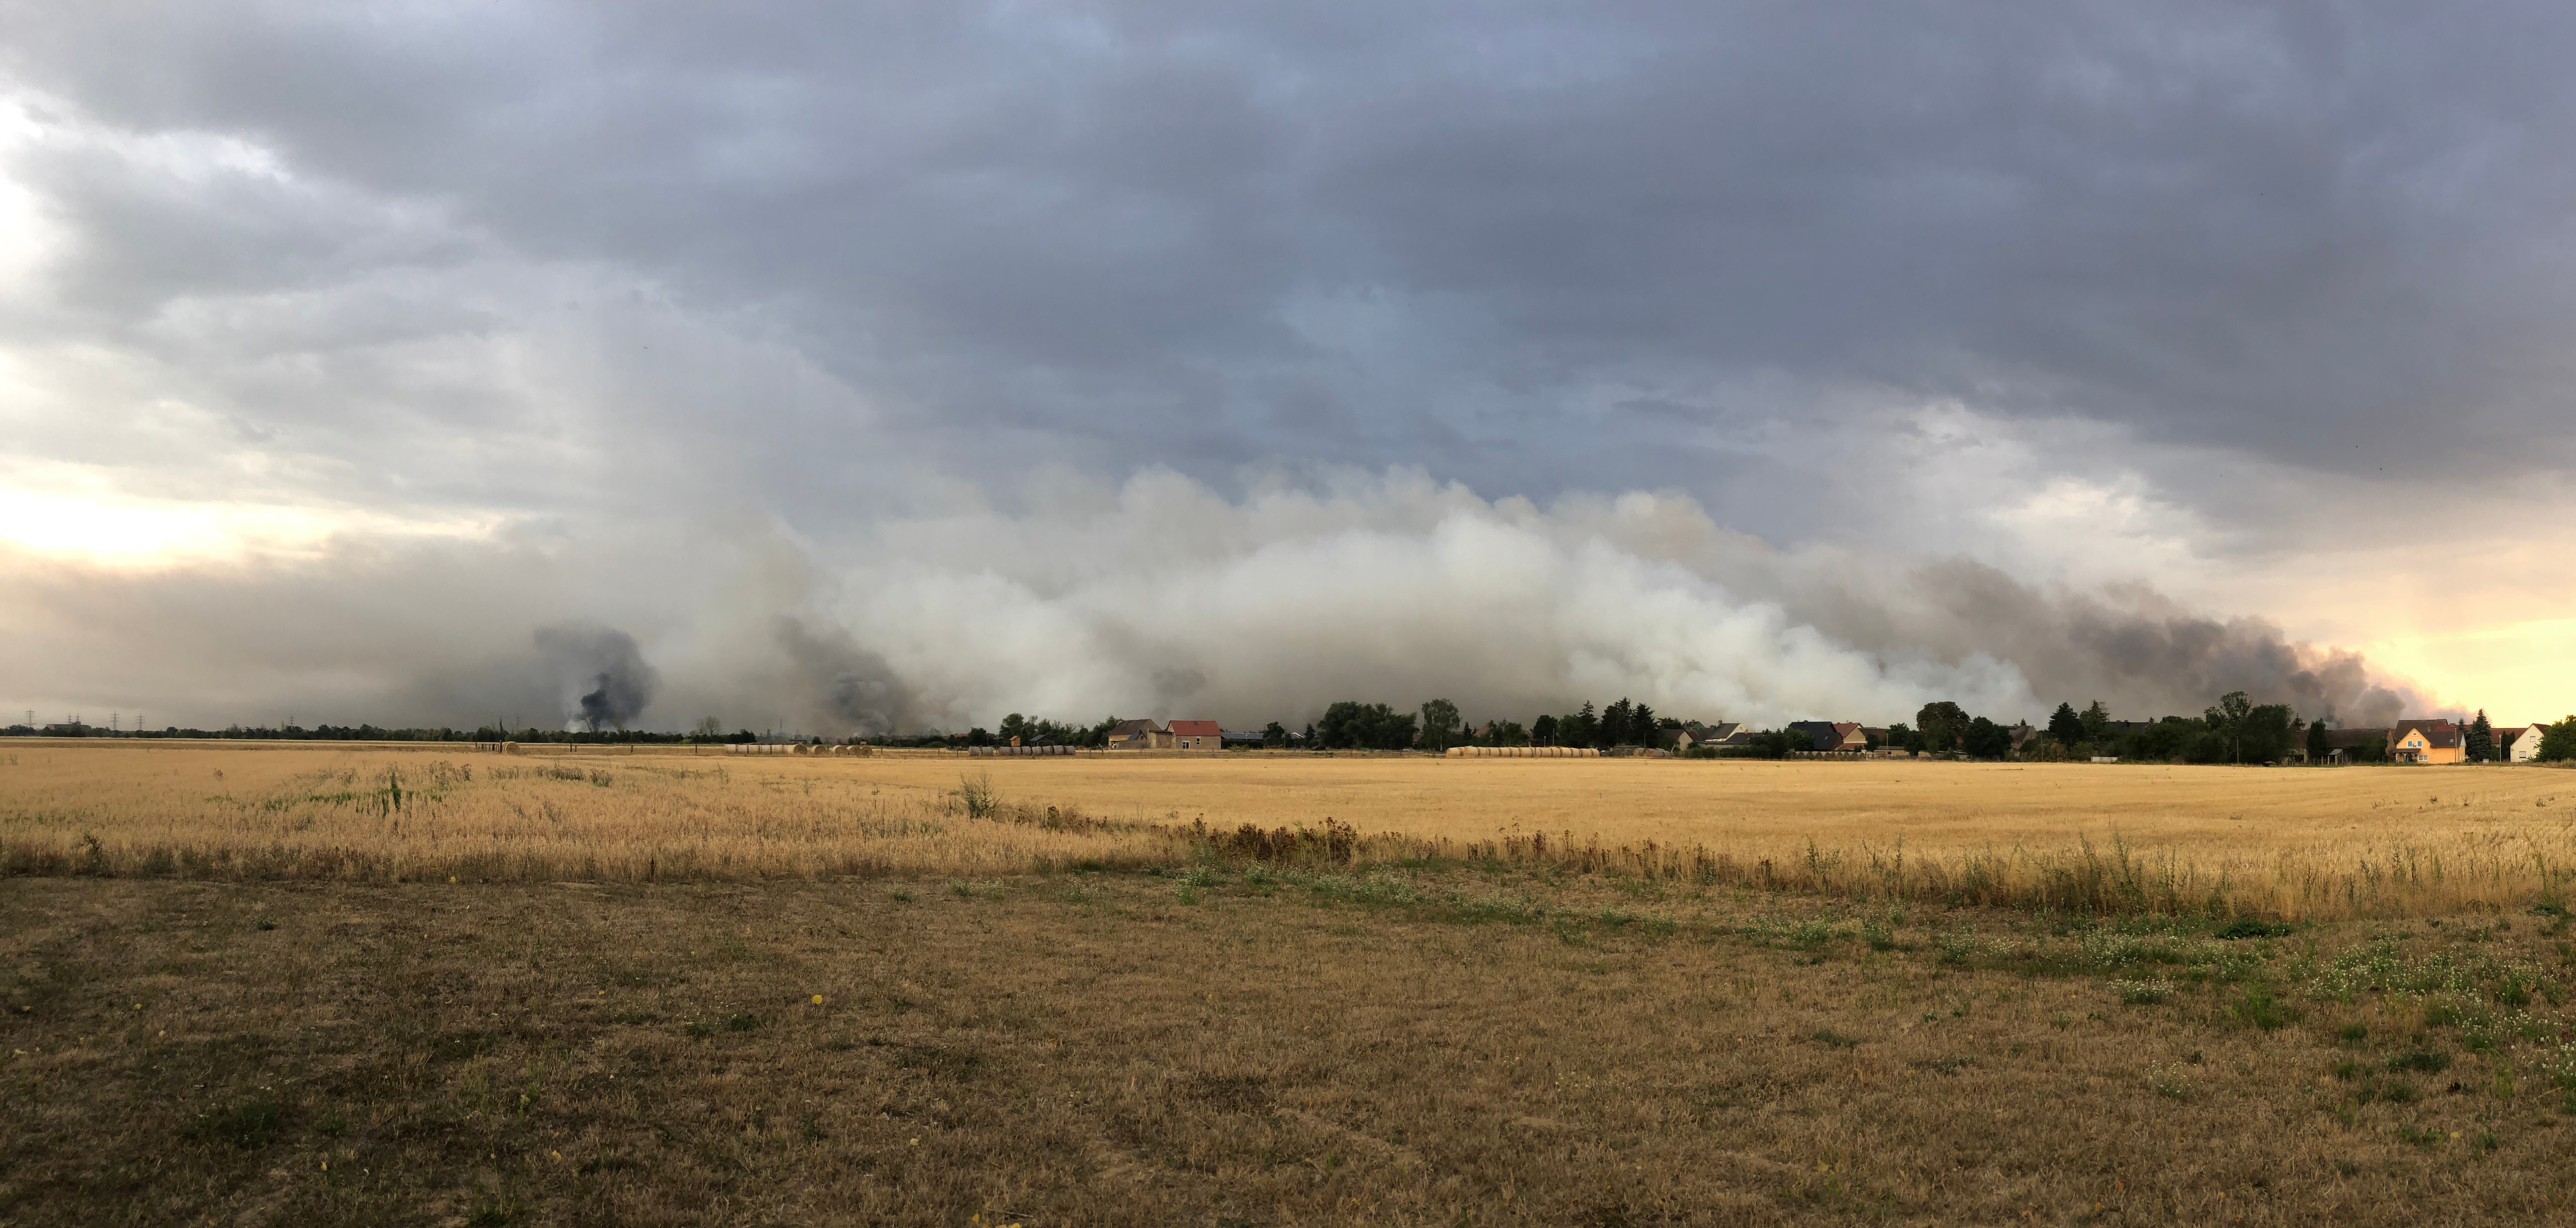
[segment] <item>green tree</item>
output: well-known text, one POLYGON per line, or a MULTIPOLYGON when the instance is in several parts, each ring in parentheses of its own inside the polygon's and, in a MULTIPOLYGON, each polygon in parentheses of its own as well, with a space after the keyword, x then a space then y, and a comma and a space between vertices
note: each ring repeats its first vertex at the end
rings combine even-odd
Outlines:
POLYGON ((2099 745, 2105 742, 2110 732, 2110 717, 2104 704, 2097 699, 2092 701, 2080 715, 2084 730, 2083 740, 2099 745))
POLYGON ((1969 721, 1960 739, 1962 752, 1972 757, 1984 759, 2002 759, 2012 750, 2012 735, 2010 730, 1981 715, 1969 721))
POLYGON ((2287 705, 2256 705, 2248 710, 2240 729, 2240 744, 2247 762, 2270 763, 2280 761, 2297 742, 2300 726, 2294 709, 2287 705))
POLYGON ((1355 749, 1363 747, 1372 731, 1374 723, 1370 705, 1355 701, 1337 701, 1330 704, 1315 728, 1318 745, 1324 749, 1355 749))
POLYGON ((1634 706, 1630 700, 1623 697, 1605 709, 1602 714, 1597 732, 1598 744, 1604 749, 1632 742, 1631 722, 1634 706))
POLYGON ((1555 745, 1558 723, 1557 718, 1551 715, 1543 714, 1536 718, 1531 727, 1531 733, 1537 745, 1555 745))
POLYGON ((1950 701, 1936 701, 1923 706, 1918 712, 1915 724, 1921 734, 1924 750, 1934 753, 1947 753, 1957 749, 1960 740, 1970 724, 1970 718, 1957 703, 1950 701))
POLYGON ((2306 731, 2306 747, 2310 763, 2324 763, 2331 752, 2331 743, 2324 720, 2320 719, 2309 724, 2306 731))
POLYGON ((1262 741, 1265 748, 1284 748, 1289 742, 1289 732, 1276 720, 1267 723, 1262 732, 1262 741))
POLYGON ((2576 759, 2576 715, 2571 715, 2545 728, 2535 758, 2542 762, 2558 762, 2576 759))
POLYGON ((1558 733, 1563 744, 1574 747, 1596 746, 1601 731, 1600 721, 1593 704, 1586 700, 1575 714, 1560 719, 1558 733))
POLYGON ((1399 750, 1408 748, 1415 742, 1415 713, 1396 713, 1386 704, 1339 701, 1330 705, 1317 727, 1323 748, 1399 750))
POLYGON ((2494 729, 2485 711, 2481 708, 2469 726, 2464 739, 2464 757, 2470 762, 2487 762, 2495 759, 2494 729))
POLYGON ((1420 709, 1422 747, 1430 751, 1443 751, 1460 740, 1458 736, 1461 723, 1460 713, 1455 704, 1445 699, 1434 699, 1423 704, 1420 709))
POLYGON ((2069 702, 2061 702, 2049 720, 2047 728, 2048 735, 2070 750, 2088 739, 2083 719, 2069 702))
POLYGON ((1802 751, 1811 746, 1812 740, 1808 736, 1792 730, 1767 730, 1753 733, 1742 747, 1723 752, 1735 757, 1770 759, 1782 759, 1793 751, 1802 751))
POLYGON ((2242 762, 2241 749, 2247 720, 2253 707, 2245 692, 2235 691, 2223 696, 2217 705, 2207 709, 2204 719, 2209 729, 2220 737, 2227 748, 2230 762, 2242 762))

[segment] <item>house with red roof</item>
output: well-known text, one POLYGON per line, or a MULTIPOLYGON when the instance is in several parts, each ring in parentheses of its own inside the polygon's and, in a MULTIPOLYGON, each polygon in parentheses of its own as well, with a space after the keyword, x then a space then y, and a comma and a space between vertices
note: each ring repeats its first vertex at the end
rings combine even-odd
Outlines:
POLYGON ((1172 720, 1168 726, 1169 745, 1176 749, 1191 750, 1203 749, 1214 750, 1221 748, 1223 734, 1217 722, 1209 720, 1172 720))

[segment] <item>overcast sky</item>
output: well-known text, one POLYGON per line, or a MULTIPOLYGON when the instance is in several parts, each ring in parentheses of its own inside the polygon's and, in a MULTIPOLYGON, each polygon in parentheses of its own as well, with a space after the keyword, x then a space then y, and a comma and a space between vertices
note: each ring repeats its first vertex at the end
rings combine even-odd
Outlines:
POLYGON ((621 633, 653 676, 640 724, 963 727, 1015 712, 1300 721, 1344 694, 1410 706, 1437 694, 1513 719, 1633 693, 1673 715, 1899 720, 1933 697, 2012 719, 2100 697, 2129 717, 2193 711, 2238 685, 2343 721, 2482 706, 2522 721, 2576 709, 2571 388, 2576 388, 2576 9, 2544 4, 1607 4, 661 5, 0 3, 0 513, 8 702, 45 720, 561 722, 605 665, 566 647, 621 633))

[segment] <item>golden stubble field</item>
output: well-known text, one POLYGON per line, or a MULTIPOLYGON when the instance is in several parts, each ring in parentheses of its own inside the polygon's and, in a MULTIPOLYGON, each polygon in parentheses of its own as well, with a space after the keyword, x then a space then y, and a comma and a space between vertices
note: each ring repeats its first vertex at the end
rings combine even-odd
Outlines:
POLYGON ((1245 758, 1044 761, 459 755, 450 748, 0 748, 0 1224, 1529 1224, 1945 1223, 2558 1224, 2576 1215, 2576 945, 2565 900, 2556 770, 2282 771, 1245 758), (2284 896, 2266 866, 2354 892, 2284 896), (2132 855, 2087 855, 2118 829, 2132 855))
POLYGON ((2555 769, 2501 767, 2288 769, 2036 764, 1520 760, 1252 755, 1022 759, 928 755, 822 758, 586 750, 504 755, 446 748, 304 747, 123 743, 0 750, 0 869, 212 877, 579 879, 622 881, 1029 871, 1084 862, 1173 865, 1199 854, 1189 833, 1352 827, 1361 861, 1500 858, 1854 896, 2149 912, 2250 913, 2295 920, 2522 907, 2565 894, 2576 856, 2576 777, 2555 769))

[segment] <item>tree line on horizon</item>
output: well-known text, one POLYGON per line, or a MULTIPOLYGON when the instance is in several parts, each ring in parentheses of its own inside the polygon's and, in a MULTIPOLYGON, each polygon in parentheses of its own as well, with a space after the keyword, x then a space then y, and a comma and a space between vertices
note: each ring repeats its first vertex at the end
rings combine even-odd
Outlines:
MULTIPOLYGON (((1952 700, 1926 703, 1911 724, 1896 723, 1868 746, 1981 759, 2063 759, 2095 756, 2190 763, 2277 763, 2294 747, 2321 761, 2332 749, 2325 721, 2304 721, 2289 704, 2253 704, 2242 690, 2227 694, 2197 717, 2167 716, 2153 722, 2117 722, 2098 699, 2081 710, 2061 701, 2039 735, 2015 751, 2013 727, 1968 713, 1952 700)), ((1688 724, 1625 697, 1603 708, 1586 701, 1571 712, 1474 724, 1448 699, 1433 699, 1408 712, 1382 702, 1336 701, 1296 733, 1274 719, 1259 732, 1262 746, 1275 749, 1444 751, 1455 746, 1558 746, 1612 750, 1629 747, 1671 749, 1688 724)), ((83 726, 0 726, 0 736, 80 736, 197 739, 566 743, 571 744, 737 744, 776 740, 748 729, 727 730, 709 716, 683 734, 633 730, 578 731, 488 724, 475 729, 322 725, 114 731, 83 726)), ((1009 714, 995 731, 976 726, 964 733, 930 732, 874 738, 880 745, 961 748, 1009 744, 1101 747, 1121 719, 1113 715, 1088 725, 1009 714)), ((1743 744, 1721 750, 1694 746, 1691 755, 1778 759, 1810 748, 1806 734, 1786 727, 1751 732, 1743 744)), ((2576 761, 2576 714, 2546 727, 2536 758, 2544 762, 2576 761)), ((2503 754, 2483 709, 2464 728, 2465 757, 2472 762, 2496 761, 2503 754)), ((2389 756, 2384 741, 2364 740, 2343 749, 2356 762, 2385 762, 2389 756)))

